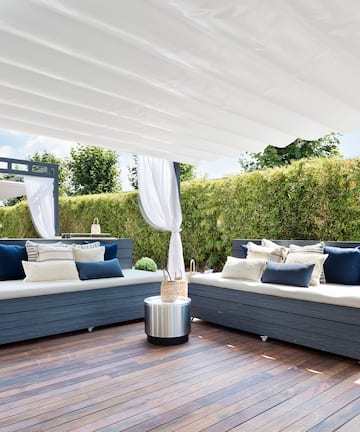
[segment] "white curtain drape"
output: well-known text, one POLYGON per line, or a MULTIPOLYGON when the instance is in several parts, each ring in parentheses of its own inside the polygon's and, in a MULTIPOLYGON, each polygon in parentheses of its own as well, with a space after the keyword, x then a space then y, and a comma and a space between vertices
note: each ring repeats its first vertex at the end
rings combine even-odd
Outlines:
POLYGON ((180 233, 181 229, 182 217, 177 181, 173 163, 166 160, 145 156, 138 156, 138 184, 141 208, 143 216, 150 225, 159 230, 171 232, 170 244, 168 254, 168 271, 173 279, 177 272, 185 273, 182 245, 180 233))
POLYGON ((51 178, 39 177, 24 176, 25 189, 30 211, 35 228, 42 238, 54 238, 55 236, 54 201, 53 195, 54 183, 54 179, 51 178))

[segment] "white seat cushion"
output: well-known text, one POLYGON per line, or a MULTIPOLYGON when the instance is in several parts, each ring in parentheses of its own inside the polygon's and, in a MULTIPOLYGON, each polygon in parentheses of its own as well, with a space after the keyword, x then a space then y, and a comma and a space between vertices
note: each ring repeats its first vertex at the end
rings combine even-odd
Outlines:
POLYGON ((311 286, 307 288, 258 282, 234 279, 226 279, 221 276, 221 273, 213 273, 211 274, 198 274, 190 276, 190 282, 203 285, 208 285, 220 288, 225 288, 262 294, 289 298, 350 307, 360 308, 360 286, 333 284, 322 284, 315 286, 311 286))

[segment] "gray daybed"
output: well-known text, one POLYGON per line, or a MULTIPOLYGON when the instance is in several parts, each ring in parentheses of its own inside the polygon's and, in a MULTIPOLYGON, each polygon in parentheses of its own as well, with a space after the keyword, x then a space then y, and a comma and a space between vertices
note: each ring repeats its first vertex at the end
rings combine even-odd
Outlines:
MULTIPOLYGON (((256 334, 277 339, 357 359, 360 360, 360 285, 321 284, 317 287, 303 288, 258 282, 222 278, 220 273, 213 274, 196 274, 190 277, 189 294, 192 300, 192 316, 196 317, 213 323, 256 334)), ((260 244, 260 240, 233 240, 232 255, 236 257, 244 258, 242 246, 249 241, 260 244)), ((358 243, 341 242, 327 242, 326 245, 331 246, 352 248, 358 246, 358 243)), ((302 245, 317 242, 301 241, 276 241, 279 245, 287 246, 291 243, 302 245)))
MULTIPOLYGON (((22 280, 0 281, 0 344, 19 341, 76 330, 89 329, 98 326, 144 318, 144 307, 143 302, 146 297, 159 294, 162 272, 149 272, 132 269, 132 239, 100 239, 101 243, 118 243, 118 257, 125 277, 95 279, 83 281, 26 282, 22 280)), ((2 239, 0 243, 10 245, 24 245, 26 240, 20 239, 2 239)), ((62 239, 62 243, 84 243, 81 239, 62 239)), ((48 243, 54 241, 34 239, 34 241, 48 243)))

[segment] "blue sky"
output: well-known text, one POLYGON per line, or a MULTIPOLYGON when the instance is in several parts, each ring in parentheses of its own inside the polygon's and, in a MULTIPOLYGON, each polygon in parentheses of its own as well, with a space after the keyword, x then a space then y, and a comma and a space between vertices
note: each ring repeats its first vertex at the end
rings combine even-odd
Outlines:
MULTIPOLYGON (((38 136, 0 129, 0 156, 5 157, 24 159, 32 155, 37 152, 42 152, 46 150, 60 157, 65 157, 69 155, 70 150, 74 143, 68 142, 46 137, 38 136)), ((213 161, 203 161, 197 167, 197 173, 201 176, 205 175, 209 178, 219 178, 239 172, 239 165, 236 158, 221 157, 213 161)), ((345 158, 360 157, 360 131, 343 134, 340 138, 341 142, 340 149, 345 158)), ((127 166, 132 163, 132 154, 119 152, 120 156, 122 175, 122 182, 123 190, 128 190, 130 187, 127 178, 127 166)))

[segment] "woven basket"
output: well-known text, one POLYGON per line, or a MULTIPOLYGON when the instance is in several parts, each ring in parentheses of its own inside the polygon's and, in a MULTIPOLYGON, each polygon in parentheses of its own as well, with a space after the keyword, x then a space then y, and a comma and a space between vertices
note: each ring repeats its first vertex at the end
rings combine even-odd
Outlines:
POLYGON ((188 297, 188 279, 185 279, 180 271, 180 274, 175 276, 175 280, 177 287, 177 295, 179 296, 188 297))
POLYGON ((160 293, 161 295, 161 300, 164 302, 175 302, 177 298, 178 294, 177 287, 177 281, 175 280, 171 280, 171 278, 169 272, 165 269, 163 269, 164 279, 161 283, 160 293))

